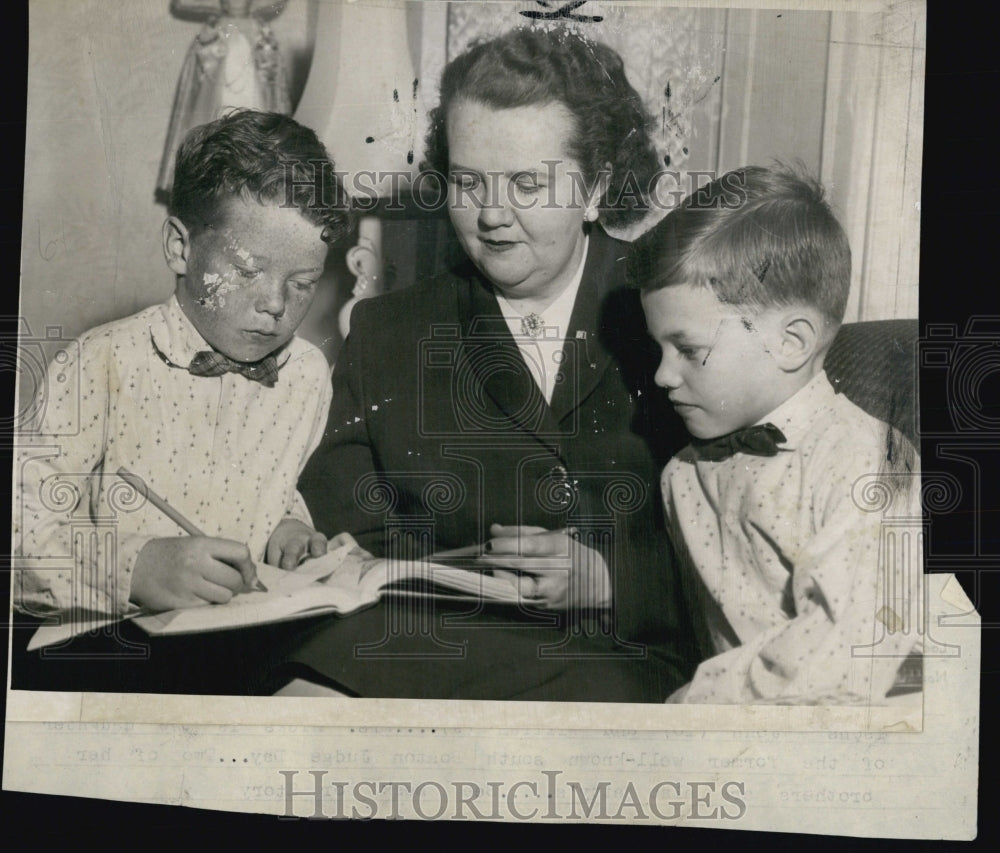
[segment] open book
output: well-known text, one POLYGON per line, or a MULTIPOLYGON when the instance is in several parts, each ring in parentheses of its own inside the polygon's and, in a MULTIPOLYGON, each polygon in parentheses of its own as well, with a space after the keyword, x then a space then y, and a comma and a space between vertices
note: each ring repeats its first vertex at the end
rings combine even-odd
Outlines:
MULTIPOLYGON (((324 613, 348 614, 374 604, 387 592, 400 595, 515 604, 521 599, 516 584, 479 571, 423 561, 394 561, 373 557, 351 542, 318 558, 306 560, 295 571, 287 571, 265 564, 256 564, 258 576, 268 591, 236 594, 227 604, 213 604, 153 613, 139 612, 126 616, 151 635, 183 634, 230 629, 303 618, 324 613)), ((106 617, 39 627, 29 643, 29 651, 58 643, 116 621, 106 617)))
POLYGON ((264 564, 257 564, 258 577, 269 591, 241 593, 223 605, 207 605, 133 617, 135 623, 152 635, 188 633, 228 629, 300 618, 327 613, 348 614, 375 603, 388 591, 401 595, 512 603, 520 601, 516 584, 477 571, 421 561, 394 561, 372 557, 351 542, 320 557, 304 561, 295 571, 287 571, 264 564))

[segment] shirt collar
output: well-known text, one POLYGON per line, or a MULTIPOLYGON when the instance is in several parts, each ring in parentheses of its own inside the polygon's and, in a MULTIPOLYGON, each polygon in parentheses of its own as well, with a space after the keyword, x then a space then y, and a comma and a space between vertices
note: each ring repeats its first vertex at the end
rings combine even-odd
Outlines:
POLYGON ((198 352, 212 349, 211 345, 204 339, 184 312, 174 294, 162 306, 158 316, 150 322, 150 333, 157 349, 174 364, 186 367, 198 352))
MULTIPOLYGON (((571 318, 587 261, 589 246, 589 235, 584 242, 582 256, 575 274, 573 278, 562 292, 541 314, 547 327, 557 328, 560 341, 568 335, 571 318)), ((494 287, 494 293, 505 320, 516 340, 523 336, 521 330, 521 317, 503 297, 499 290, 494 287)))
POLYGON ((757 421, 757 424, 770 423, 779 428, 787 440, 781 445, 781 449, 794 450, 809 429, 818 419, 822 419, 833 406, 836 398, 836 392, 827 377, 825 371, 821 370, 808 383, 764 417, 757 421))

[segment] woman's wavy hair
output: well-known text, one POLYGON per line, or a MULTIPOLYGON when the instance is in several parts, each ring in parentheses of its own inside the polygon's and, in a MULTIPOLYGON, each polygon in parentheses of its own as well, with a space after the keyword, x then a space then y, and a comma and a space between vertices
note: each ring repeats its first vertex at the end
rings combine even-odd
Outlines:
POLYGON ((497 38, 477 43, 446 65, 441 81, 439 105, 431 111, 423 169, 447 175, 449 166, 446 126, 448 110, 455 101, 465 99, 497 110, 557 103, 570 110, 576 130, 566 153, 580 165, 587 185, 592 186, 608 163, 611 167, 610 183, 599 207, 606 225, 624 226, 641 218, 648 206, 648 191, 660 164, 650 137, 654 123, 640 96, 627 80, 622 59, 614 49, 566 29, 516 28, 497 38))
POLYGON ((325 148, 312 130, 282 114, 243 109, 231 111, 219 119, 193 128, 185 137, 178 151, 169 212, 180 219, 193 235, 215 222, 225 201, 233 196, 263 204, 278 204, 297 208, 303 217, 314 224, 324 226, 322 239, 329 244, 336 244, 350 233, 352 225, 348 197, 325 148))

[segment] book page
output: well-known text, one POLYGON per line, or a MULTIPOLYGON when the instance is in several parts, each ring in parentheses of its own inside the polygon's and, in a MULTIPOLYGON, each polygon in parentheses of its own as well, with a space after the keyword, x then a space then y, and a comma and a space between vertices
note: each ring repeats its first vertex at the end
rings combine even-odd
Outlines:
MULTIPOLYGON (((306 560, 294 570, 287 571, 265 564, 256 564, 258 579, 264 583, 267 592, 252 591, 238 594, 225 604, 186 608, 133 617, 135 623, 151 634, 171 634, 230 629, 315 615, 324 612, 347 614, 376 601, 387 584, 414 579, 427 581, 432 587, 420 593, 425 597, 434 597, 433 585, 462 593, 472 602, 497 601, 516 603, 520 600, 517 589, 510 584, 483 574, 427 562, 393 562, 372 557, 351 544, 345 544, 321 557, 306 560)), ((61 632, 53 630, 49 641, 63 638, 61 632)))

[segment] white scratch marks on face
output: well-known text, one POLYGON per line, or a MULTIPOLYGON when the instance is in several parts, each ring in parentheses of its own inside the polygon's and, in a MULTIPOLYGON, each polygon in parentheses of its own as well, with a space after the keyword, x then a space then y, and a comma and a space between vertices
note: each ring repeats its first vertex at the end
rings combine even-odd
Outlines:
POLYGON ((205 272, 201 280, 205 290, 205 295, 198 299, 198 303, 203 306, 215 309, 223 308, 226 303, 226 295, 240 288, 240 283, 235 280, 235 273, 228 273, 222 274, 205 272))

